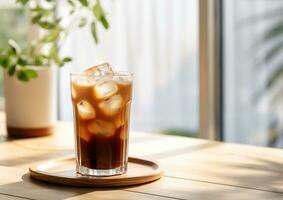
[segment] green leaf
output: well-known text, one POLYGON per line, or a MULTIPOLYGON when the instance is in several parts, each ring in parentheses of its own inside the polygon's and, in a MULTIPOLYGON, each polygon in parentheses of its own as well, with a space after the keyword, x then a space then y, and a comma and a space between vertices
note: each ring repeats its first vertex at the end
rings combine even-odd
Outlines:
POLYGON ((58 55, 55 60, 55 61, 59 67, 63 67, 64 65, 64 63, 58 55))
POLYGON ((31 19, 32 23, 39 23, 42 17, 42 14, 40 13, 38 14, 37 14, 33 16, 32 17, 31 19))
POLYGON ((21 57, 19 57, 17 62, 18 64, 23 66, 27 65, 27 60, 25 58, 21 57))
POLYGON ((8 68, 12 66, 17 65, 18 59, 19 58, 15 55, 13 54, 9 54, 11 55, 8 55, 6 60, 6 64, 8 68))
POLYGON ((86 25, 87 21, 88 20, 84 17, 83 16, 80 20, 79 25, 79 27, 84 27, 86 25))
POLYGON ((36 78, 38 75, 36 71, 31 69, 27 69, 23 67, 21 67, 20 70, 17 71, 17 78, 22 81, 26 82, 30 80, 32 78, 36 78))
POLYGON ((72 15, 75 11, 75 9, 71 9, 69 12, 69 15, 72 15))
POLYGON ((47 64, 48 61, 46 56, 44 55, 40 55, 42 54, 38 55, 35 55, 34 58, 34 64, 37 65, 43 65, 47 64))
POLYGON ((1 65, 3 68, 7 68, 9 66, 7 65, 8 61, 6 57, 5 59, 2 60, 1 65))
POLYGON ((3 50, 1 53, 0 58, 0 63, 1 67, 6 68, 8 67, 8 61, 9 57, 7 55, 6 51, 3 50))
POLYGON ((69 12, 69 15, 71 15, 75 13, 75 9, 71 9, 69 12))
POLYGON ((51 8, 46 9, 46 8, 41 7, 37 5, 35 8, 31 8, 30 10, 33 17, 37 15, 46 16, 54 15, 54 10, 51 8))
POLYGON ((74 8, 75 6, 76 8, 76 6, 73 0, 69 0, 67 1, 70 6, 74 8))
POLYGON ((23 71, 25 72, 24 73, 30 78, 36 78, 38 75, 36 71, 35 70, 27 69, 23 71))
POLYGON ((109 28, 109 24, 107 20, 103 15, 100 20, 104 28, 107 29, 109 28))
POLYGON ((97 1, 95 5, 94 4, 92 11, 93 9, 93 13, 94 15, 97 19, 98 20, 102 19, 101 18, 104 14, 104 12, 101 6, 99 1, 97 1))
POLYGON ((13 52, 13 53, 18 54, 16 53, 20 53, 21 50, 19 46, 14 40, 10 39, 9 38, 8 43, 9 45, 13 52))
POLYGON ((96 29, 96 25, 95 22, 92 22, 91 25, 91 29, 92 35, 95 41, 95 43, 98 43, 98 38, 96 29))
POLYGON ((25 5, 30 1, 28 0, 16 0, 16 3, 21 3, 19 4, 25 5))
POLYGON ((71 7, 72 8, 69 12, 70 16, 71 15, 75 12, 76 6, 75 2, 73 0, 69 0, 67 1, 68 3, 71 7))
POLYGON ((95 5, 94 5, 92 10, 94 15, 98 21, 100 21, 104 28, 107 29, 109 28, 109 24, 105 16, 104 10, 103 9, 101 5, 99 0, 98 0, 95 5))
POLYGON ((61 31, 61 29, 57 28, 49 32, 49 34, 44 36, 41 41, 44 43, 49 43, 55 41, 59 38, 61 31))
POLYGON ((50 48, 52 49, 49 53, 49 54, 53 61, 60 67, 62 67, 64 65, 64 61, 60 58, 58 50, 58 47, 55 45, 50 48))
POLYGON ((20 70, 17 72, 17 78, 22 81, 27 82, 29 80, 29 76, 24 72, 26 71, 20 70))
POLYGON ((49 52, 49 56, 51 57, 55 57, 58 53, 58 49, 56 45, 57 44, 53 44, 50 49, 49 52))
POLYGON ((10 67, 8 71, 9 76, 15 75, 14 74, 16 70, 16 65, 14 65, 10 67))
POLYGON ((82 5, 86 7, 88 6, 88 0, 79 0, 82 5))
POLYGON ((55 28, 56 26, 56 24, 52 22, 42 21, 38 21, 37 23, 41 28, 46 29, 50 29, 48 30, 55 28))
POLYGON ((73 59, 69 57, 65 57, 64 59, 63 57, 63 62, 66 63, 67 62, 71 62, 72 60, 73 59))

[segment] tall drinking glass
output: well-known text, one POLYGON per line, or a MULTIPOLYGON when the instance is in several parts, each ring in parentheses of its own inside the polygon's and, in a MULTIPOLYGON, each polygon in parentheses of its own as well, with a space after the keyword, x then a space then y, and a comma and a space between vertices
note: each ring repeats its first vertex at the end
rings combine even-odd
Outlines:
POLYGON ((83 73, 75 73, 71 74, 71 88, 73 108, 75 132, 76 160, 76 168, 77 172, 83 175, 104 176, 110 176, 125 173, 127 169, 128 153, 128 138, 130 115, 130 110, 132 95, 132 74, 125 72, 118 72, 110 75, 95 75, 83 73))

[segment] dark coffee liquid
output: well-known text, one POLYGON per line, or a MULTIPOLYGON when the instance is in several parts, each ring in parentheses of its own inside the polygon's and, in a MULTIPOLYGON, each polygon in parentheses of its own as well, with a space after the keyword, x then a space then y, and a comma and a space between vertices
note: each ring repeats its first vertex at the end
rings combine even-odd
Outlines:
POLYGON ((81 160, 81 165, 93 169, 111 169, 119 167, 124 165, 126 160, 125 156, 126 154, 126 147, 127 139, 123 140, 119 139, 121 133, 125 132, 124 127, 120 127, 122 128, 117 129, 114 136, 110 138, 104 138, 92 137, 90 141, 88 142, 87 142, 82 139, 80 140, 81 160))
POLYGON ((106 98, 97 98, 93 88, 97 85, 80 85, 72 82, 72 93, 75 93, 72 99, 74 110, 75 119, 76 145, 76 151, 79 165, 85 167, 92 169, 113 169, 124 166, 127 160, 129 118, 132 87, 132 83, 126 84, 121 84, 114 82, 117 87, 115 93, 106 98), (81 101, 87 101, 87 108, 92 107, 95 113, 95 118, 92 113, 91 111, 85 115, 80 115, 79 105, 81 101), (113 98, 116 94, 119 98, 113 98))

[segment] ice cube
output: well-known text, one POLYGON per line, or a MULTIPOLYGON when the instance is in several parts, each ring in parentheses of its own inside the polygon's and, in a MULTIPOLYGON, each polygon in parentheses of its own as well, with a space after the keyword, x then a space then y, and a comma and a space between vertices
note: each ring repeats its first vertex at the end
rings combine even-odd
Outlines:
POLYGON ((123 101, 122 97, 119 95, 114 95, 107 100, 103 101, 98 104, 98 106, 103 112, 106 116, 112 116, 114 115, 121 109, 123 101))
POLYGON ((87 142, 89 142, 91 138, 90 134, 89 134, 87 129, 84 125, 80 125, 79 128, 79 130, 78 130, 80 138, 87 142))
POLYGON ((95 110, 89 102, 85 100, 81 100, 83 101, 80 101, 77 105, 78 112, 80 117, 82 118, 80 119, 87 120, 95 118, 96 114, 95 110))
POLYGON ((118 84, 125 85, 131 84, 132 80, 132 78, 120 76, 117 76, 116 78, 115 76, 113 80, 118 84))
POLYGON ((130 109, 130 103, 129 103, 124 107, 122 108, 120 112, 116 117, 114 120, 114 125, 115 123, 116 128, 120 128, 121 126, 125 125, 126 121, 129 119, 130 109))
POLYGON ((93 86, 98 82, 93 78, 91 77, 75 77, 77 78, 73 78, 71 84, 71 88, 72 98, 78 100, 83 99, 85 97, 86 91, 92 91, 93 86))
POLYGON ((94 93, 96 97, 96 98, 101 99, 106 99, 110 97, 115 94, 118 90, 118 86, 112 81, 102 81, 102 82, 97 84, 97 85, 94 86, 94 93))
POLYGON ((114 135, 115 131, 115 127, 112 123, 104 121, 99 120, 95 120, 88 124, 88 130, 93 134, 98 135, 96 136, 110 137, 114 135))
POLYGON ((128 134, 128 123, 126 123, 122 129, 124 129, 120 131, 120 133, 119 137, 121 140, 125 140, 127 138, 128 134))
POLYGON ((114 123, 116 128, 119 128, 124 125, 126 121, 125 116, 122 110, 121 113, 117 115, 118 116, 114 119, 114 123))
POLYGON ((99 76, 103 75, 101 76, 109 75, 113 74, 113 71, 109 64, 110 63, 105 63, 95 66, 92 67, 85 70, 84 71, 85 73, 94 75, 95 76, 99 76))
POLYGON ((94 85, 96 82, 97 84, 97 79, 90 77, 78 77, 72 80, 72 85, 83 87, 88 87, 94 85))

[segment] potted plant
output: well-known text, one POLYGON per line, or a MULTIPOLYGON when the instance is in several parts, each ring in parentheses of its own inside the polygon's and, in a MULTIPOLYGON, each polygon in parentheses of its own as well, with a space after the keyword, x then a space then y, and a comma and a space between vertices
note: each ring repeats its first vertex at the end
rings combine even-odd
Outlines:
POLYGON ((29 42, 27 46, 21 47, 12 39, 8 41, 9 47, 0 51, 0 65, 4 69, 4 88, 6 119, 7 131, 9 136, 22 137, 30 137, 48 135, 52 133, 56 124, 57 114, 56 82, 57 78, 56 75, 57 67, 62 67, 66 63, 71 61, 72 57, 62 57, 60 53, 60 49, 71 28, 74 24, 79 27, 89 26, 96 44, 98 41, 96 26, 99 24, 107 30, 109 26, 103 9, 99 0, 95 1, 81 0, 66 0, 70 10, 68 18, 72 17, 74 18, 71 23, 67 25, 63 26, 64 17, 58 17, 56 10, 57 4, 55 0, 44 0, 40 1, 34 0, 17 0, 16 2, 26 9, 29 13, 31 21, 36 37, 33 41, 29 42), (86 14, 88 14, 88 18, 81 14, 82 10, 86 14))

